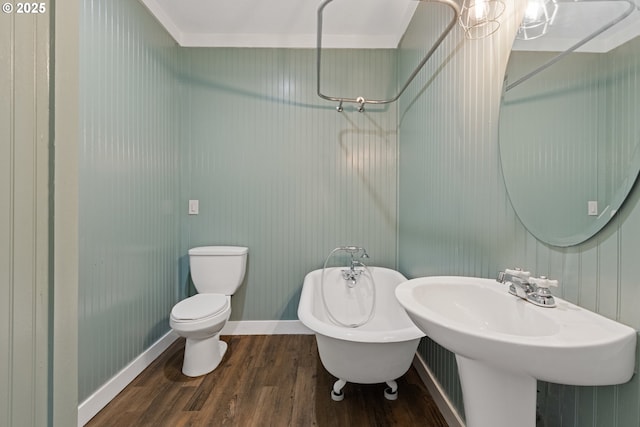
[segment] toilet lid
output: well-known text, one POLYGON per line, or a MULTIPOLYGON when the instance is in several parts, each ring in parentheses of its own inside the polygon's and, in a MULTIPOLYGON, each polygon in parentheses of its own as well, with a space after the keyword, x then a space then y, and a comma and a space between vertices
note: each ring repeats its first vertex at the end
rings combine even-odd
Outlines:
POLYGON ((173 308, 171 313, 174 319, 179 320, 194 320, 209 317, 217 314, 225 310, 228 306, 228 299, 226 295, 218 294, 196 294, 176 304, 173 308))

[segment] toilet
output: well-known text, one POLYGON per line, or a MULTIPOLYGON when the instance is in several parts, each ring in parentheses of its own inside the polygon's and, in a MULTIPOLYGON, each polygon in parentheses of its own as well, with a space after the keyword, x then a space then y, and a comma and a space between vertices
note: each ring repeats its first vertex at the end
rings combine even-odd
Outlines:
POLYGON ((227 343, 220 341, 219 336, 231 313, 231 297, 240 286, 245 276, 248 248, 233 246, 209 246, 192 248, 188 252, 191 278, 198 293, 179 302, 173 307, 170 317, 170 326, 179 335, 186 338, 185 350, 182 371, 186 376, 197 377, 213 371, 220 363, 227 349, 227 343))

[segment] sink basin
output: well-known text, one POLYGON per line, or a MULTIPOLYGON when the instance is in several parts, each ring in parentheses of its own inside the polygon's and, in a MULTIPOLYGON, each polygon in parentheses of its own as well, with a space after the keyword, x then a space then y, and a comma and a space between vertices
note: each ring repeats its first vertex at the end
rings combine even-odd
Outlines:
POLYGON ((633 375, 635 360, 636 330, 556 297, 557 308, 539 307, 508 293, 508 286, 490 279, 450 276, 436 276, 413 279, 402 283, 396 289, 396 297, 419 328, 432 339, 455 354, 459 369, 468 427, 481 426, 535 426, 536 380, 573 385, 609 385, 627 382, 633 375))

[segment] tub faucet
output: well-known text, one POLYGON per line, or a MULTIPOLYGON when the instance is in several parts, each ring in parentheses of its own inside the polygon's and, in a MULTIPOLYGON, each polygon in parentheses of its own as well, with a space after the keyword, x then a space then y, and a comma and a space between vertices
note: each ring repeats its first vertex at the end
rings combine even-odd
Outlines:
POLYGON ((343 246, 335 248, 330 254, 325 261, 325 267, 328 260, 334 252, 342 251, 347 252, 351 258, 351 264, 349 268, 342 270, 342 276, 349 287, 353 287, 357 284, 358 280, 362 273, 363 269, 355 269, 358 267, 366 268, 366 266, 360 259, 367 259, 369 256, 365 248, 352 245, 353 246, 343 246), (357 254, 360 258, 356 259, 357 254))
POLYGON ((346 281, 348 286, 351 287, 355 286, 357 283, 363 270, 357 270, 356 267, 362 267, 366 266, 361 262, 357 260, 352 257, 350 268, 342 270, 342 278, 346 281))
POLYGON ((531 273, 518 268, 515 269, 506 269, 498 274, 497 281, 509 285, 509 293, 510 293, 535 305, 546 307, 555 307, 556 305, 554 298, 549 290, 549 287, 558 287, 558 280, 550 280, 543 276, 539 278, 531 277, 531 273))

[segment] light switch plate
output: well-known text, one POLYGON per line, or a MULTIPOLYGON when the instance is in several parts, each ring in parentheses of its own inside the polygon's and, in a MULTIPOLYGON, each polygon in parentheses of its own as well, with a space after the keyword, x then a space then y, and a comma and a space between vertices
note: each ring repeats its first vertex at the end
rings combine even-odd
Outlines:
POLYGON ((189 200, 188 213, 190 215, 195 215, 199 214, 199 200, 189 200))

